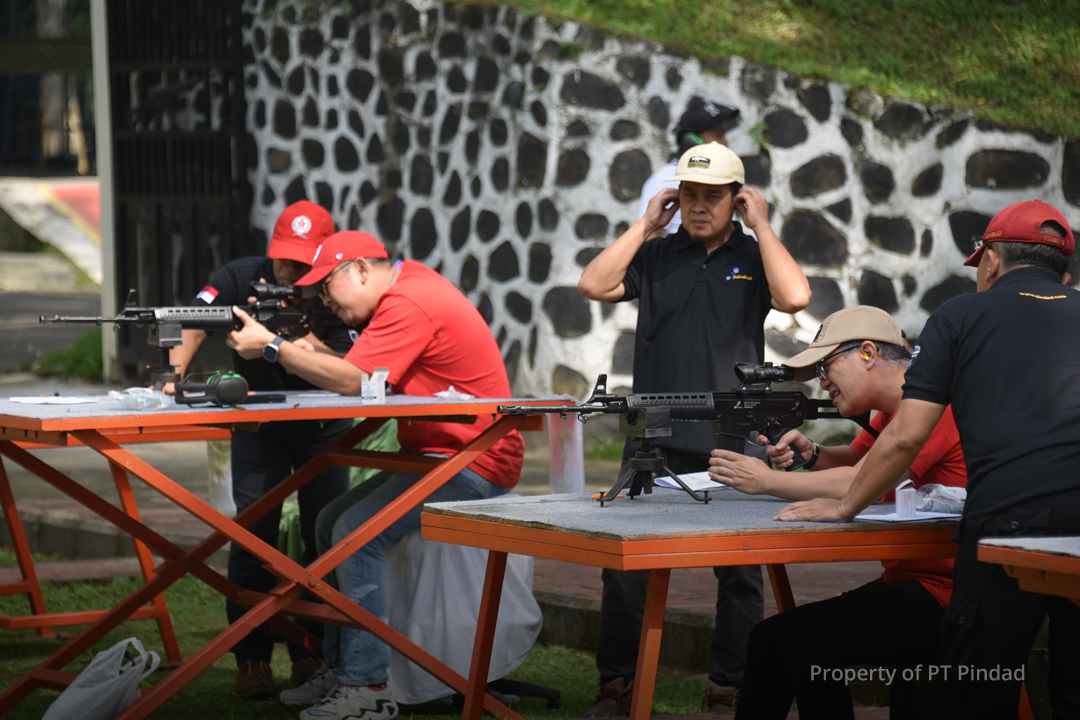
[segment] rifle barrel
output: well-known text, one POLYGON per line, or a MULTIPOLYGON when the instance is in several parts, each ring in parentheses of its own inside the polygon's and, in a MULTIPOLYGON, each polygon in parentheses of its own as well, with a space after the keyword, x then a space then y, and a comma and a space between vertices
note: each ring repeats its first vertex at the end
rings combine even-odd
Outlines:
POLYGON ((80 323, 85 324, 90 323, 98 325, 109 323, 136 322, 136 318, 125 316, 108 317, 94 316, 39 316, 39 324, 72 323, 80 323))

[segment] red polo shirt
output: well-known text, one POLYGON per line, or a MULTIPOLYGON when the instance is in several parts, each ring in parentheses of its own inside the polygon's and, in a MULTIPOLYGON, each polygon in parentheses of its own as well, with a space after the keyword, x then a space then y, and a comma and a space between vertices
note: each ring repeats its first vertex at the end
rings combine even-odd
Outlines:
MULTIPOLYGON (((430 396, 450 388, 480 398, 510 398, 510 387, 500 351, 488 327, 477 310, 459 290, 439 274, 416 261, 405 261, 396 282, 381 296, 370 323, 345 357, 346 361, 370 374, 377 368, 386 367, 394 393, 412 396, 430 396)), ((398 420, 398 437, 402 447, 413 451, 449 455, 455 453, 494 423, 494 416, 480 416, 475 424, 416 422, 403 418, 398 420)), ((503 487, 514 487, 519 480, 525 445, 519 432, 512 431, 468 467, 488 480, 503 487)))

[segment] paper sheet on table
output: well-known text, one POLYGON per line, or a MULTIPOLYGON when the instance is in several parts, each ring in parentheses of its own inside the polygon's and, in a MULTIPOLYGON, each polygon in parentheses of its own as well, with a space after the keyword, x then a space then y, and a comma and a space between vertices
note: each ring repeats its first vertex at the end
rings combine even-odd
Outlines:
MULTIPOLYGON (((703 472, 690 473, 679 475, 679 477, 690 489, 695 491, 704 490, 710 490, 727 489, 730 487, 722 483, 716 482, 710 479, 708 471, 701 471, 703 472)), ((681 489, 676 482, 667 476, 660 476, 655 479, 655 485, 661 487, 681 489)))
POLYGON ((934 519, 953 518, 960 518, 962 514, 956 513, 946 513, 922 511, 917 511, 915 517, 911 518, 902 518, 898 517, 896 512, 884 514, 876 514, 866 513, 857 515, 855 519, 888 522, 914 522, 934 519))
POLYGON ((40 405, 71 405, 92 403, 102 398, 90 397, 34 396, 28 396, 26 397, 10 397, 9 400, 16 403, 40 405))

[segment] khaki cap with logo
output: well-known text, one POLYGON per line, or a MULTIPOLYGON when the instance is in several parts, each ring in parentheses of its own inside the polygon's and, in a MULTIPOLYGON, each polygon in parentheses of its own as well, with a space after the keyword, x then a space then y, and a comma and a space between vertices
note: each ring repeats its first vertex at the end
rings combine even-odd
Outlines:
POLYGON ((827 317, 820 327, 813 341, 807 349, 786 361, 782 364, 795 370, 795 380, 803 382, 811 380, 816 376, 816 364, 833 352, 842 344, 855 340, 869 340, 898 345, 911 349, 902 331, 889 314, 878 308, 867 306, 856 306, 838 311, 827 317))
POLYGON ((715 185, 726 185, 732 183, 745 184, 745 173, 743 164, 737 155, 726 146, 714 142, 696 146, 683 153, 678 162, 675 177, 665 178, 665 181, 693 182, 715 185))

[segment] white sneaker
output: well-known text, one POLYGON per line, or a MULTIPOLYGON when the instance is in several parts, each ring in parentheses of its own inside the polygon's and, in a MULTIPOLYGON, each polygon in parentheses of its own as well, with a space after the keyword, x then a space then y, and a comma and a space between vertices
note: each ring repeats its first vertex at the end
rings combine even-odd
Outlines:
POLYGON ((378 690, 368 686, 344 686, 338 685, 319 704, 299 713, 299 720, 391 720, 398 716, 398 704, 392 699, 388 686, 378 690))
POLYGON ((312 674, 310 678, 303 684, 296 688, 284 690, 279 695, 279 701, 284 704, 292 706, 311 705, 318 703, 336 686, 337 670, 332 668, 322 667, 312 674))

